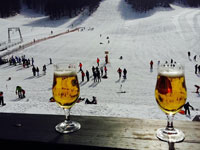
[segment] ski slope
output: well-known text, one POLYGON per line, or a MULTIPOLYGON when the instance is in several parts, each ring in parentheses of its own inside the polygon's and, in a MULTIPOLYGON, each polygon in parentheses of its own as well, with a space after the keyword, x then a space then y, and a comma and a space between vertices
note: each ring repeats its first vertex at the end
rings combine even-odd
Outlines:
MULTIPOLYGON (((190 8, 173 5, 169 9, 157 8, 146 13, 139 14, 133 11, 129 5, 122 0, 103 0, 96 12, 89 16, 87 11, 72 19, 67 18, 51 21, 46 17, 33 12, 24 8, 21 14, 7 19, 0 19, 0 31, 1 35, 0 40, 2 42, 7 40, 7 27, 20 27, 24 40, 24 44, 33 40, 49 36, 51 31, 55 34, 78 27, 85 27, 85 30, 74 32, 41 42, 18 52, 12 54, 15 56, 20 56, 24 55, 28 58, 34 58, 36 67, 37 66, 42 70, 42 65, 47 64, 47 74, 43 76, 40 70, 40 77, 33 77, 31 68, 24 69, 22 66, 10 66, 7 64, 0 66, 0 91, 4 91, 4 98, 7 105, 0 108, 0 112, 34 113, 55 114, 63 114, 62 109, 55 103, 48 102, 52 94, 51 90, 53 79, 53 65, 49 65, 49 58, 52 58, 54 64, 62 61, 77 63, 82 62, 84 71, 88 70, 92 76, 92 66, 96 66, 96 59, 100 57, 100 66, 104 66, 105 51, 109 51, 108 79, 104 79, 99 83, 94 83, 92 79, 88 82, 81 82, 81 73, 78 74, 80 85, 80 97, 92 99, 92 96, 97 96, 98 105, 86 105, 82 102, 75 105, 70 112, 74 115, 103 116, 130 117, 147 119, 166 119, 165 115, 159 108, 154 97, 154 91, 156 82, 157 70, 156 71, 158 61, 164 62, 172 59, 185 65, 185 73, 188 96, 187 100, 194 107, 200 109, 200 97, 192 92, 196 91, 194 84, 200 85, 200 76, 194 75, 194 64, 200 64, 200 47, 199 43, 200 37, 200 10, 195 8, 190 8), (15 93, 15 87, 19 85, 26 90, 26 99, 18 99, 15 93), (126 68, 128 72, 127 76, 127 80, 118 80, 117 68, 126 68), (197 62, 188 60, 187 51, 190 51, 192 56, 198 55, 197 62), (149 64, 150 60, 154 60, 154 68, 151 73, 149 64), (127 93, 119 93, 121 84, 122 90, 127 93), (122 61, 118 58, 123 55, 122 61), (7 82, 8 77, 13 78, 7 82), (108 43, 107 37, 109 37, 110 43, 108 43)), ((200 111, 191 111, 191 118, 180 114, 175 115, 175 120, 192 120, 200 111)), ((12 38, 17 39, 18 35, 14 32, 12 38)))

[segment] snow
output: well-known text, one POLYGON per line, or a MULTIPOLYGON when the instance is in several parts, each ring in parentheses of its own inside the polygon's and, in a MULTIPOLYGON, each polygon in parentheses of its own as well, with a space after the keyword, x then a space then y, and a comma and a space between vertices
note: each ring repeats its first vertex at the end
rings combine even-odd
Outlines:
MULTIPOLYGON (((158 59, 161 63, 172 59, 185 65, 185 75, 188 94, 187 99, 193 107, 200 109, 200 96, 192 92, 196 91, 194 84, 199 84, 200 76, 194 75, 194 64, 200 64, 200 47, 199 43, 200 35, 200 10, 195 8, 190 8, 173 5, 171 9, 157 8, 146 13, 139 14, 133 11, 129 5, 122 0, 103 0, 98 9, 91 16, 87 16, 87 11, 72 19, 66 17, 59 20, 50 21, 46 16, 37 14, 30 10, 24 8, 21 14, 5 19, 0 19, 0 24, 1 42, 7 41, 7 27, 20 27, 24 40, 23 45, 31 41, 50 36, 52 31, 56 34, 79 27, 86 27, 83 31, 77 31, 62 35, 36 44, 12 54, 14 56, 20 56, 24 55, 28 58, 34 58, 36 66, 40 68, 40 77, 33 77, 31 67, 24 69, 21 65, 13 66, 6 64, 0 66, 0 91, 4 91, 4 98, 7 106, 0 107, 0 112, 28 113, 45 114, 64 114, 62 109, 55 103, 49 102, 49 98, 52 97, 53 65, 48 64, 51 57, 54 63, 63 62, 74 62, 78 65, 82 61, 84 71, 88 70, 92 74, 91 68, 96 65, 96 59, 100 57, 100 66, 104 66, 105 52, 109 50, 108 79, 103 79, 99 84, 92 81, 81 83, 81 74, 79 71, 78 76, 80 84, 80 97, 92 99, 92 96, 97 96, 98 105, 87 105, 82 102, 76 104, 71 110, 71 115, 102 116, 125 117, 148 119, 166 119, 165 115, 159 108, 156 102, 154 95, 157 73, 157 65, 158 59), (18 99, 14 89, 19 85, 26 90, 26 99, 18 99), (127 68, 127 80, 118 79, 117 69, 120 67, 122 69, 127 68), (194 55, 198 55, 197 62, 188 59, 187 52, 191 51, 191 59, 194 55), (42 76, 42 65, 47 64, 47 74, 42 76), (149 61, 154 60, 154 67, 153 72, 150 71, 149 61), (126 93, 119 93, 120 90, 126 91, 126 93), (10 81, 7 81, 8 77, 12 77, 10 81), (107 37, 109 37, 110 43, 108 43, 107 37), (119 59, 121 55, 124 59, 119 59)), ((175 120, 192 120, 196 115, 200 115, 200 111, 191 111, 191 118, 180 114, 175 114, 175 120)), ((19 34, 13 32, 12 38, 17 39, 19 34)), ((0 55, 4 53, 0 51, 0 55)))

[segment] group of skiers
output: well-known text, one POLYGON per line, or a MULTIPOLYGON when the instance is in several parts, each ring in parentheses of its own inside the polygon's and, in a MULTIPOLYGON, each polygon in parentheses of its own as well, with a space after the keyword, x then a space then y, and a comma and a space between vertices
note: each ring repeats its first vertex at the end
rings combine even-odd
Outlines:
MULTIPOLYGON (((194 55, 193 58, 194 61, 197 61, 198 58, 200 58, 200 54, 198 57, 198 55, 194 55)), ((191 53, 192 52, 188 51, 188 58, 191 62, 192 61, 191 57, 191 53)))
MULTIPOLYGON (((98 66, 94 67, 94 65, 91 70, 92 70, 92 74, 94 79, 94 82, 101 82, 101 79, 102 77, 107 78, 107 68, 105 65, 104 67, 102 66, 99 68, 98 66), (104 73, 104 77, 103 75, 104 73)), ((86 74, 82 69, 82 67, 80 67, 82 82, 84 82, 85 75, 87 79, 87 82, 89 82, 90 78, 90 74, 88 70, 86 70, 86 74)), ((81 62, 80 64, 82 64, 81 62)))
MULTIPOLYGON (((127 77, 127 72, 126 68, 124 68, 123 73, 123 79, 126 79, 127 77)), ((120 68, 119 67, 117 71, 119 75, 119 79, 121 79, 122 73, 122 69, 120 68)))
MULTIPOLYGON (((39 75, 39 71, 40 71, 38 67, 35 67, 34 64, 32 68, 33 76, 36 76, 36 73, 38 77, 39 75)), ((46 74, 46 70, 47 70, 45 63, 43 66, 42 72, 43 70, 44 76, 46 74)))
POLYGON ((31 61, 28 57, 27 59, 25 55, 24 55, 20 57, 16 56, 11 56, 9 59, 9 64, 12 65, 16 66, 17 64, 22 65, 23 65, 24 69, 25 67, 29 68, 30 65, 33 65, 34 61, 33 57, 32 59, 31 57, 31 61))
MULTIPOLYGON (((107 68, 106 64, 108 63, 108 55, 106 55, 105 58, 105 64, 104 66, 100 66, 100 60, 97 56, 97 65, 96 67, 92 66, 92 73, 94 80, 94 82, 101 82, 101 78, 108 78, 107 75, 107 68)), ((87 81, 88 83, 90 79, 90 74, 88 70, 87 69, 85 73, 83 70, 83 65, 80 61, 79 66, 79 72, 81 72, 81 78, 83 83, 86 75, 87 81)), ((119 78, 121 78, 123 72, 123 77, 125 80, 127 77, 127 71, 125 67, 122 72, 122 69, 120 68, 119 67, 117 71, 119 75, 119 78)))

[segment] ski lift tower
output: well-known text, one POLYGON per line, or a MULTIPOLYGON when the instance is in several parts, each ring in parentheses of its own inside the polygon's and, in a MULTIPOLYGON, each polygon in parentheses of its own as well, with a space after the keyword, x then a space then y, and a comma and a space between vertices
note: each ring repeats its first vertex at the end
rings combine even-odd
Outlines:
POLYGON ((16 30, 14 31, 19 32, 20 40, 22 43, 23 41, 23 40, 20 29, 19 27, 10 27, 12 28, 8 28, 8 43, 12 42, 11 41, 10 34, 11 31, 16 30))

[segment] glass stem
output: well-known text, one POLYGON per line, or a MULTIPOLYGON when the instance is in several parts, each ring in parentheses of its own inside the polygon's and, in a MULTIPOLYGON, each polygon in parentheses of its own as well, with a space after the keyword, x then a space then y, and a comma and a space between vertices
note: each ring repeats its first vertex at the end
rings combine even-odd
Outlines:
POLYGON ((167 125, 166 130, 170 131, 174 131, 173 121, 174 117, 175 116, 171 114, 167 114, 167 125))
POLYGON ((65 122, 69 122, 70 120, 70 109, 67 109, 63 108, 65 115, 66 119, 65 117, 65 122))

